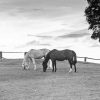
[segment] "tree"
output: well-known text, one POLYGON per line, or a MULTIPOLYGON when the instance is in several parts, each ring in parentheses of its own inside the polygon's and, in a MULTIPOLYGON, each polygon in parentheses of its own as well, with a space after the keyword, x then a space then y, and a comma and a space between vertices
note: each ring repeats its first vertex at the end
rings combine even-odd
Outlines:
POLYGON ((88 6, 87 8, 86 6, 85 13, 86 19, 89 24, 89 29, 92 29, 93 31, 92 35, 91 36, 92 39, 99 39, 99 43, 100 41, 100 0, 87 0, 88 6))

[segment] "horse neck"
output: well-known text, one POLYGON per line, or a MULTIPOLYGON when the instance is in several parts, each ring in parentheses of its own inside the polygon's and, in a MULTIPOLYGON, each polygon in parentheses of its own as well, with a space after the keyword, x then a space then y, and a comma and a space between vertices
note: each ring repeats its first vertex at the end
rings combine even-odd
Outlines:
POLYGON ((30 58, 27 52, 25 56, 24 54, 24 61, 28 62, 29 57, 30 58))
POLYGON ((48 62, 50 58, 50 53, 48 53, 45 58, 45 62, 48 62))

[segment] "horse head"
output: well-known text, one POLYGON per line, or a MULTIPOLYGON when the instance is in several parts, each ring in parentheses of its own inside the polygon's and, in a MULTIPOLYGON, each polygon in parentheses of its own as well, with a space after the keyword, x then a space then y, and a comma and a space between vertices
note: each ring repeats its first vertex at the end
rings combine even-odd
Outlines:
POLYGON ((22 66, 24 69, 28 69, 29 68, 29 64, 23 60, 22 66))
POLYGON ((29 69, 29 58, 26 58, 25 56, 27 55, 25 55, 23 60, 22 65, 23 68, 25 69, 29 69))
POLYGON ((42 66, 43 64, 43 72, 46 72, 47 66, 47 62, 43 61, 42 66))

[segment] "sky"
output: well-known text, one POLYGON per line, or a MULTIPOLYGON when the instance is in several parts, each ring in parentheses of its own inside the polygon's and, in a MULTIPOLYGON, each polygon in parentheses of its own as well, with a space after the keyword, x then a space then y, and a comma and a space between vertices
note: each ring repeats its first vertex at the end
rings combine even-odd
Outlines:
POLYGON ((47 48, 51 50, 54 49, 60 49, 58 50, 66 49, 70 49, 75 50, 78 56, 85 56, 97 58, 100 58, 100 54, 98 55, 99 50, 100 52, 100 44, 98 41, 90 39, 91 33, 92 32, 88 30, 88 24, 86 21, 86 19, 84 11, 87 5, 87 4, 86 0, 0 0, 0 51, 6 51, 4 52, 11 51, 19 51, 24 52, 33 49, 47 48))

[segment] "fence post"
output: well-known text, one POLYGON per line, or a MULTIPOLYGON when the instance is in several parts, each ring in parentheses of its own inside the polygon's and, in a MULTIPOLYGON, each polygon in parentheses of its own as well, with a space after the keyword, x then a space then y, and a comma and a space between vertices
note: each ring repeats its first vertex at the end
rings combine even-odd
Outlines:
POLYGON ((85 57, 84 60, 85 64, 87 60, 87 57, 85 57))
POLYGON ((0 61, 2 61, 2 51, 0 51, 0 61))

